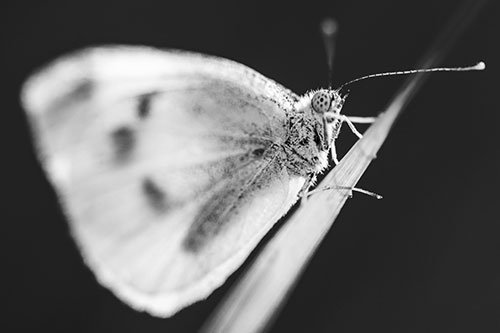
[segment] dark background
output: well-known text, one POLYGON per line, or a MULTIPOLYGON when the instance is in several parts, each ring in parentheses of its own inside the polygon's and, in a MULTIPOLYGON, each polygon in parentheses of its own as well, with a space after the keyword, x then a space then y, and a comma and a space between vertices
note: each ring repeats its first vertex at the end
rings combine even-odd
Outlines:
MULTIPOLYGON (((23 112, 18 101, 19 87, 31 71, 60 54, 93 44, 117 43, 140 44, 183 49, 221 56, 246 64, 298 93, 325 85, 327 73, 323 47, 317 31, 320 19, 328 15, 336 16, 340 25, 334 73, 335 85, 368 73, 413 68, 458 5, 459 1, 347 1, 237 1, 215 2, 126 0, 116 1, 3 1, 0 10, 2 80, 3 192, 1 259, 1 300, 0 331, 5 332, 191 332, 197 330, 235 280, 235 275, 208 299, 184 310, 169 320, 158 319, 133 311, 96 283, 92 274, 84 265, 70 237, 53 192, 36 161, 23 112)), ((494 93, 498 86, 498 38, 500 15, 497 1, 491 1, 453 48, 443 63, 451 66, 470 65, 484 59, 488 67, 486 72, 433 74, 400 119, 374 162, 358 186, 384 194, 382 202, 359 194, 349 200, 309 266, 271 332, 500 332, 500 245, 498 100, 494 93)), ((403 81, 402 76, 362 82, 354 86, 343 112, 350 115, 374 115, 381 110, 403 81)), ((355 141, 354 136, 346 129, 337 142, 341 157, 355 141)))

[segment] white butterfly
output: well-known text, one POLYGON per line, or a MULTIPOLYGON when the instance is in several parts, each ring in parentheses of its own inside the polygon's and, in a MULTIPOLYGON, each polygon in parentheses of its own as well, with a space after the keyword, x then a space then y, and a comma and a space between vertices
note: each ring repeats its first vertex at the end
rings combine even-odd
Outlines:
POLYGON ((301 97, 249 68, 229 60, 179 51, 164 51, 143 47, 114 46, 87 49, 59 59, 29 79, 23 88, 22 99, 32 124, 42 163, 59 196, 69 221, 71 231, 82 252, 85 262, 91 267, 100 283, 109 288, 121 299, 134 308, 159 316, 168 317, 190 304, 206 297, 239 267, 259 241, 280 217, 306 192, 318 173, 327 168, 330 149, 336 162, 334 141, 343 121, 350 121, 340 113, 345 97, 337 90, 320 90, 301 97))

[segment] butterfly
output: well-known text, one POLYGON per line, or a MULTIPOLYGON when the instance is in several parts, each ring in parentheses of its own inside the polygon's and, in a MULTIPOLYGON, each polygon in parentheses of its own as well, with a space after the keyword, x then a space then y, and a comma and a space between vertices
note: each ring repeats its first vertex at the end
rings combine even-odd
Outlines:
POLYGON ((352 122, 370 122, 374 119, 349 118, 340 113, 347 96, 341 89, 319 89, 300 96, 242 64, 220 58, 182 51, 157 49, 139 46, 104 46, 81 50, 58 59, 29 78, 22 89, 21 98, 33 131, 34 142, 42 165, 57 194, 68 221, 71 233, 81 251, 84 260, 94 273, 98 281, 131 307, 161 317, 169 317, 185 307, 207 297, 239 267, 262 238, 296 201, 306 197, 318 174, 327 168, 330 159, 336 164, 335 140, 344 121, 360 137, 352 122))

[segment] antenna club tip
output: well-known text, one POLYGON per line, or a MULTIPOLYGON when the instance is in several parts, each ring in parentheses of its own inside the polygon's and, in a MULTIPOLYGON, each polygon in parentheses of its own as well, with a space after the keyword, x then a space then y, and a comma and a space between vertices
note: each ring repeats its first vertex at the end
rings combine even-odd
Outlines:
POLYGON ((325 17, 321 22, 320 27, 323 34, 327 36, 335 35, 337 32, 338 28, 338 24, 336 20, 330 17, 325 17))
POLYGON ((480 70, 484 70, 486 69, 486 65, 485 62, 482 61, 478 63, 474 66, 475 69, 480 70))

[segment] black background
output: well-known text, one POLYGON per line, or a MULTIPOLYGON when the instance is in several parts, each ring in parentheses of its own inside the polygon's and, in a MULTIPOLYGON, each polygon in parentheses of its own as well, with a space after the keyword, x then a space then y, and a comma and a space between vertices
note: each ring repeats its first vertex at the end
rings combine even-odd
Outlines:
MULTIPOLYGON (((92 274, 84 265, 70 237, 53 192, 36 161, 25 119, 18 98, 20 85, 30 72, 62 53, 95 44, 116 43, 140 44, 183 49, 221 56, 246 64, 300 94, 325 85, 327 74, 323 47, 318 32, 318 21, 328 14, 336 17, 340 25, 333 82, 337 84, 368 73, 412 68, 458 5, 459 1, 363 1, 359 0, 286 2, 256 1, 197 2, 189 1, 61 1, 2 1, 0 17, 2 79, 3 193, 1 259, 1 331, 94 332, 191 332, 197 330, 235 280, 235 275, 208 299, 182 311, 171 319, 158 319, 133 311, 96 283, 92 274)), ((446 57, 444 64, 452 66, 469 65, 483 59, 489 66, 486 72, 433 74, 398 122, 359 186, 384 194, 382 202, 358 194, 348 202, 300 281, 297 288, 273 327, 271 332, 500 332, 500 244, 498 100, 494 93, 498 86, 498 50, 499 14, 497 1, 491 1, 446 57)), ((354 86, 343 112, 350 115, 374 115, 382 109, 405 78, 393 77, 362 82, 354 86)), ((355 141, 355 137, 345 129, 337 143, 341 157, 355 141)))

